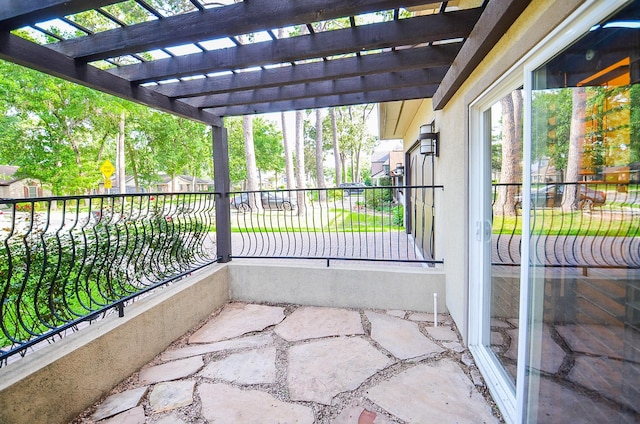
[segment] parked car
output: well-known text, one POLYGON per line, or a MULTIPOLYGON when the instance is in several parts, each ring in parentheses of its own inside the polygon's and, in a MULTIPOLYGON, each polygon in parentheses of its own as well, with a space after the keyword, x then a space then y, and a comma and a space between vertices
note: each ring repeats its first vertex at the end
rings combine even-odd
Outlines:
POLYGON ((352 194, 362 194, 364 191, 365 184, 361 182, 349 182, 347 183, 341 183, 339 187, 344 189, 344 196, 348 196, 352 194))
MULTIPOLYGON (((549 184, 531 191, 531 206, 536 208, 547 207, 557 207, 561 206, 564 191, 566 187, 574 187, 574 185, 560 184, 549 184)), ((603 191, 595 190, 581 183, 578 187, 578 209, 589 211, 595 206, 602 206, 606 200, 606 195, 603 191)), ((521 196, 516 196, 516 207, 521 209, 521 196)))
MULTIPOLYGON (((262 207, 265 209, 286 210, 293 210, 297 205, 295 198, 290 198, 288 192, 261 192, 260 194, 262 207)), ((241 212, 249 212, 251 209, 248 193, 241 193, 231 198, 231 206, 241 212)))

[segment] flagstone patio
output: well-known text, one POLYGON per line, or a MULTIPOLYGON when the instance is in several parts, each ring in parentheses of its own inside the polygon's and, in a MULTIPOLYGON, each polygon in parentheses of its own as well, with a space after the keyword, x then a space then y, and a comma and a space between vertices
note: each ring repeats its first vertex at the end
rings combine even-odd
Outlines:
POLYGON ((224 423, 377 423, 497 423, 500 419, 469 353, 462 347, 450 316, 439 314, 439 326, 434 326, 433 315, 406 311, 353 310, 289 305, 277 306, 237 303, 227 305, 199 328, 181 338, 151 363, 122 383, 99 403, 76 419, 73 423, 128 424, 158 423, 167 424, 219 422, 224 423))

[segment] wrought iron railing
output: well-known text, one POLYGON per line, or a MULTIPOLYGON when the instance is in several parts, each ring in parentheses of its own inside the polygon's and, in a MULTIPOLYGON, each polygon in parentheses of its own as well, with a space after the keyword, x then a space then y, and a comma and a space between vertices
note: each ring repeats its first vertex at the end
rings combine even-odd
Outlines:
MULTIPOLYGON (((407 220, 415 219, 417 214, 407 214, 400 200, 411 196, 411 191, 425 191, 442 190, 442 187, 403 186, 385 187, 350 186, 341 188, 321 188, 230 193, 233 258, 309 259, 326 260, 327 264, 336 260, 359 261, 375 261, 437 264, 443 261, 425 253, 419 248, 425 239, 433 238, 433 227, 426 225, 414 225, 412 231, 407 230, 407 220)), ((422 211, 418 217, 424 221, 422 211)))
MULTIPOLYGON (((582 268, 586 273, 589 268, 640 268, 640 185, 636 183, 629 184, 605 183, 546 183, 535 185, 531 191, 531 217, 532 253, 534 262, 549 267, 567 267, 582 268), (564 191, 573 191, 572 202, 567 202, 564 191)), ((493 265, 515 266, 520 265, 522 222, 522 189, 521 184, 494 184, 493 189, 493 244, 492 261, 493 265)))
POLYGON ((125 304, 141 294, 182 277, 217 260, 214 247, 215 197, 213 193, 162 194, 111 195, 0 200, 0 365, 16 353, 24 353, 28 348, 93 320, 114 309, 122 313, 125 304))

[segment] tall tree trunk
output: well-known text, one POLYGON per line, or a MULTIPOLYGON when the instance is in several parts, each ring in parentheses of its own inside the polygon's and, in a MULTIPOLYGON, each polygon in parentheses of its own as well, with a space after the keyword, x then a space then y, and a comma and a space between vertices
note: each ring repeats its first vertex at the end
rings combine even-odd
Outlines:
MULTIPOLYGON (((520 89, 515 91, 501 99, 502 115, 502 160, 500 180, 500 184, 517 184, 521 179, 521 167, 520 163, 521 153, 521 139, 522 99, 520 89)), ((510 186, 499 186, 494 208, 494 215, 516 216, 516 203, 515 198, 518 188, 516 185, 510 186)))
POLYGON ((352 149, 351 151, 350 160, 350 166, 351 176, 350 181, 353 182, 357 182, 356 177, 355 168, 355 157, 356 149, 352 149))
POLYGON ((285 156, 286 184, 287 189, 290 190, 296 188, 294 183, 295 179, 294 171, 293 154, 293 150, 287 133, 286 126, 286 116, 285 112, 281 112, 281 116, 283 139, 283 144, 285 156))
POLYGON ((120 194, 126 194, 125 179, 125 118, 126 118, 124 109, 121 113, 119 128, 119 133, 117 139, 117 147, 116 170, 116 174, 118 186, 120 194))
MULTIPOLYGON (((288 136, 286 121, 286 112, 281 112, 281 118, 283 138, 283 143, 285 158, 286 186, 288 190, 294 189, 296 187, 295 180, 295 173, 293 157, 293 153, 295 149, 295 141, 293 146, 288 136)), ((285 37, 285 30, 282 28, 278 28, 278 39, 285 37)))
MULTIPOLYGON (((316 109, 316 129, 315 152, 316 169, 317 181, 317 187, 321 189, 326 187, 324 174, 323 163, 323 154, 324 150, 323 141, 322 116, 321 109, 316 109)), ((319 196, 319 201, 326 201, 326 191, 320 189, 319 196)))
POLYGON ((332 131, 332 136, 334 156, 335 166, 336 182, 335 180, 336 187, 339 187, 342 182, 342 167, 340 151, 338 140, 338 132, 336 119, 335 112, 335 108, 330 108, 330 112, 332 131))
MULTIPOLYGON (((585 125, 586 91, 584 87, 578 87, 573 89, 572 94, 572 110, 569 141, 569 148, 564 183, 577 183, 579 174, 580 147, 584 139, 585 125)), ((577 185, 565 185, 562 202, 562 208, 563 212, 569 212, 575 210, 578 206, 579 197, 577 185)))
POLYGON ((304 189, 306 188, 305 173, 304 143, 303 134, 303 123, 304 119, 302 111, 296 111, 295 145, 296 149, 296 184, 299 191, 297 192, 298 214, 299 216, 303 216, 306 212, 306 198, 304 189))
MULTIPOLYGON (((243 118, 243 128, 246 164, 247 176, 247 187, 248 191, 258 191, 259 189, 258 173, 257 169, 253 133, 253 116, 249 115, 245 115, 243 118)), ((262 206, 260 197, 260 193, 252 193, 248 196, 249 200, 249 204, 252 210, 261 210, 262 206)))

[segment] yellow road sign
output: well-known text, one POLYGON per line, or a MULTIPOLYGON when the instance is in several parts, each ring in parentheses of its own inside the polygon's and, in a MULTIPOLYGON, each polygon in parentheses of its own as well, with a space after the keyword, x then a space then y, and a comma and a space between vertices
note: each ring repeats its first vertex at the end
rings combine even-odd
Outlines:
POLYGON ((106 179, 104 182, 104 187, 105 189, 109 189, 112 188, 112 183, 110 179, 106 179))
POLYGON ((101 171, 105 178, 105 180, 109 179, 113 174, 115 170, 115 168, 111 162, 107 159, 103 163, 100 167, 100 171, 101 171))

